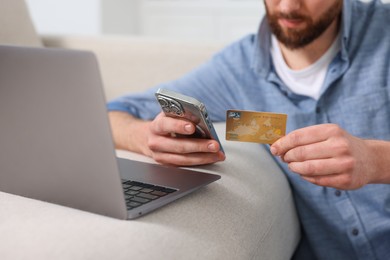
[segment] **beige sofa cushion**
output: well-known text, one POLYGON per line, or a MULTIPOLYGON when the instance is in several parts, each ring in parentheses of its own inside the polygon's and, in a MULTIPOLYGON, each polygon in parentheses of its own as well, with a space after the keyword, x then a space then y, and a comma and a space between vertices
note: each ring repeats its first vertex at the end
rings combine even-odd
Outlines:
MULTIPOLYGON (((196 167, 197 170, 220 174, 223 178, 204 188, 138 219, 131 221, 121 221, 82 211, 0 192, 0 232, 2 240, 0 244, 0 259, 62 259, 66 260, 103 259, 127 260, 174 259, 196 260, 200 259, 279 260, 290 259, 299 240, 300 229, 289 184, 278 166, 264 147, 254 143, 231 142, 224 140, 225 124, 221 123, 215 125, 227 156, 226 161, 212 165, 196 167)), ((149 157, 118 150, 118 157, 131 158, 152 163, 149 157)))
POLYGON ((70 49, 80 49, 93 51, 97 56, 101 70, 107 99, 111 99, 129 92, 137 92, 156 85, 160 83, 176 79, 203 63, 208 59, 216 52, 224 46, 218 43, 213 43, 178 41, 132 36, 71 36, 44 36, 42 40, 45 46, 70 49))
POLYGON ((0 44, 11 45, 18 45, 39 46, 43 46, 36 32, 26 5, 23 0, 0 0, 0 44))

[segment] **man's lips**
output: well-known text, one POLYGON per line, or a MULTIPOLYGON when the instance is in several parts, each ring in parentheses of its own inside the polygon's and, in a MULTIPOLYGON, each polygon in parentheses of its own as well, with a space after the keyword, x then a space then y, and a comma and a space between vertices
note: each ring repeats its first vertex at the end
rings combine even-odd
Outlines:
POLYGON ((300 27, 303 24, 304 20, 302 19, 294 19, 280 18, 279 21, 280 25, 284 27, 290 28, 292 29, 300 27))

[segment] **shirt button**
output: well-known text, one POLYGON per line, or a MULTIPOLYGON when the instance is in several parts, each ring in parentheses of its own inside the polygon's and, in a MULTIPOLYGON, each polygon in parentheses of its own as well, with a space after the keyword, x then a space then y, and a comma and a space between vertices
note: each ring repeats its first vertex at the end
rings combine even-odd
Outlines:
POLYGON ((354 228, 351 233, 352 233, 353 236, 357 236, 359 234, 359 230, 356 228, 354 228))
POLYGON ((320 107, 316 107, 315 113, 316 112, 317 114, 321 113, 321 108, 320 107))
POLYGON ((337 190, 334 192, 335 196, 340 197, 341 195, 341 191, 339 190, 337 190))

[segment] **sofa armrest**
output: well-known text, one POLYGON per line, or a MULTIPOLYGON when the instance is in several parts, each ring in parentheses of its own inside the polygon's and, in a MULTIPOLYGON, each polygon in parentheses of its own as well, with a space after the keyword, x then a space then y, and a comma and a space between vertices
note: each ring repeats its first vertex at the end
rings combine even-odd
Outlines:
MULTIPOLYGON (((196 170, 220 174, 222 178, 214 183, 133 221, 122 221, 74 209, 0 192, 0 233, 4 238, 0 244, 1 259, 146 259, 290 259, 298 243, 300 236, 300 228, 290 188, 286 178, 265 147, 254 143, 229 142, 221 138, 227 157, 225 162, 197 167, 196 170)), ((118 151, 117 156, 150 162, 150 158, 124 151, 118 151)), ((219 122, 215 127, 220 137, 224 136, 225 124, 219 122)))
POLYGON ((222 47, 222 44, 212 43, 174 42, 168 40, 140 37, 100 36, 75 36, 47 35, 42 37, 42 41, 46 47, 52 47, 72 49, 87 50, 94 52, 98 59, 105 88, 106 96, 108 100, 128 92, 137 92, 156 85, 160 83, 172 80, 177 78, 196 67, 208 59, 218 50, 222 47))

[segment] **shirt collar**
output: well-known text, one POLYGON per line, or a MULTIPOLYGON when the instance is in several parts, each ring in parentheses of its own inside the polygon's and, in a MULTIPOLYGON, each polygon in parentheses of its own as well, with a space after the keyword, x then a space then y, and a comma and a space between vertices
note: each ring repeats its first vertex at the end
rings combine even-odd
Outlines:
MULTIPOLYGON (((262 20, 257 34, 255 39, 254 52, 252 56, 252 69, 263 77, 266 77, 269 73, 271 71, 272 63, 270 52, 271 44, 271 33, 268 22, 265 15, 262 20)), ((344 61, 348 62, 348 54, 347 47, 349 42, 349 38, 351 26, 352 7, 351 0, 343 0, 343 8, 341 20, 341 27, 340 27, 342 39, 341 44, 341 57, 344 61)))
POLYGON ((348 61, 348 54, 347 47, 349 43, 350 33, 351 29, 352 11, 352 5, 351 0, 344 0, 343 3, 343 8, 341 22, 341 29, 340 27, 342 39, 341 44, 341 57, 344 61, 348 61))
POLYGON ((269 74, 271 67, 272 62, 271 61, 270 49, 271 47, 271 33, 266 16, 262 20, 257 34, 255 39, 254 46, 254 52, 252 56, 252 69, 263 77, 269 74))

